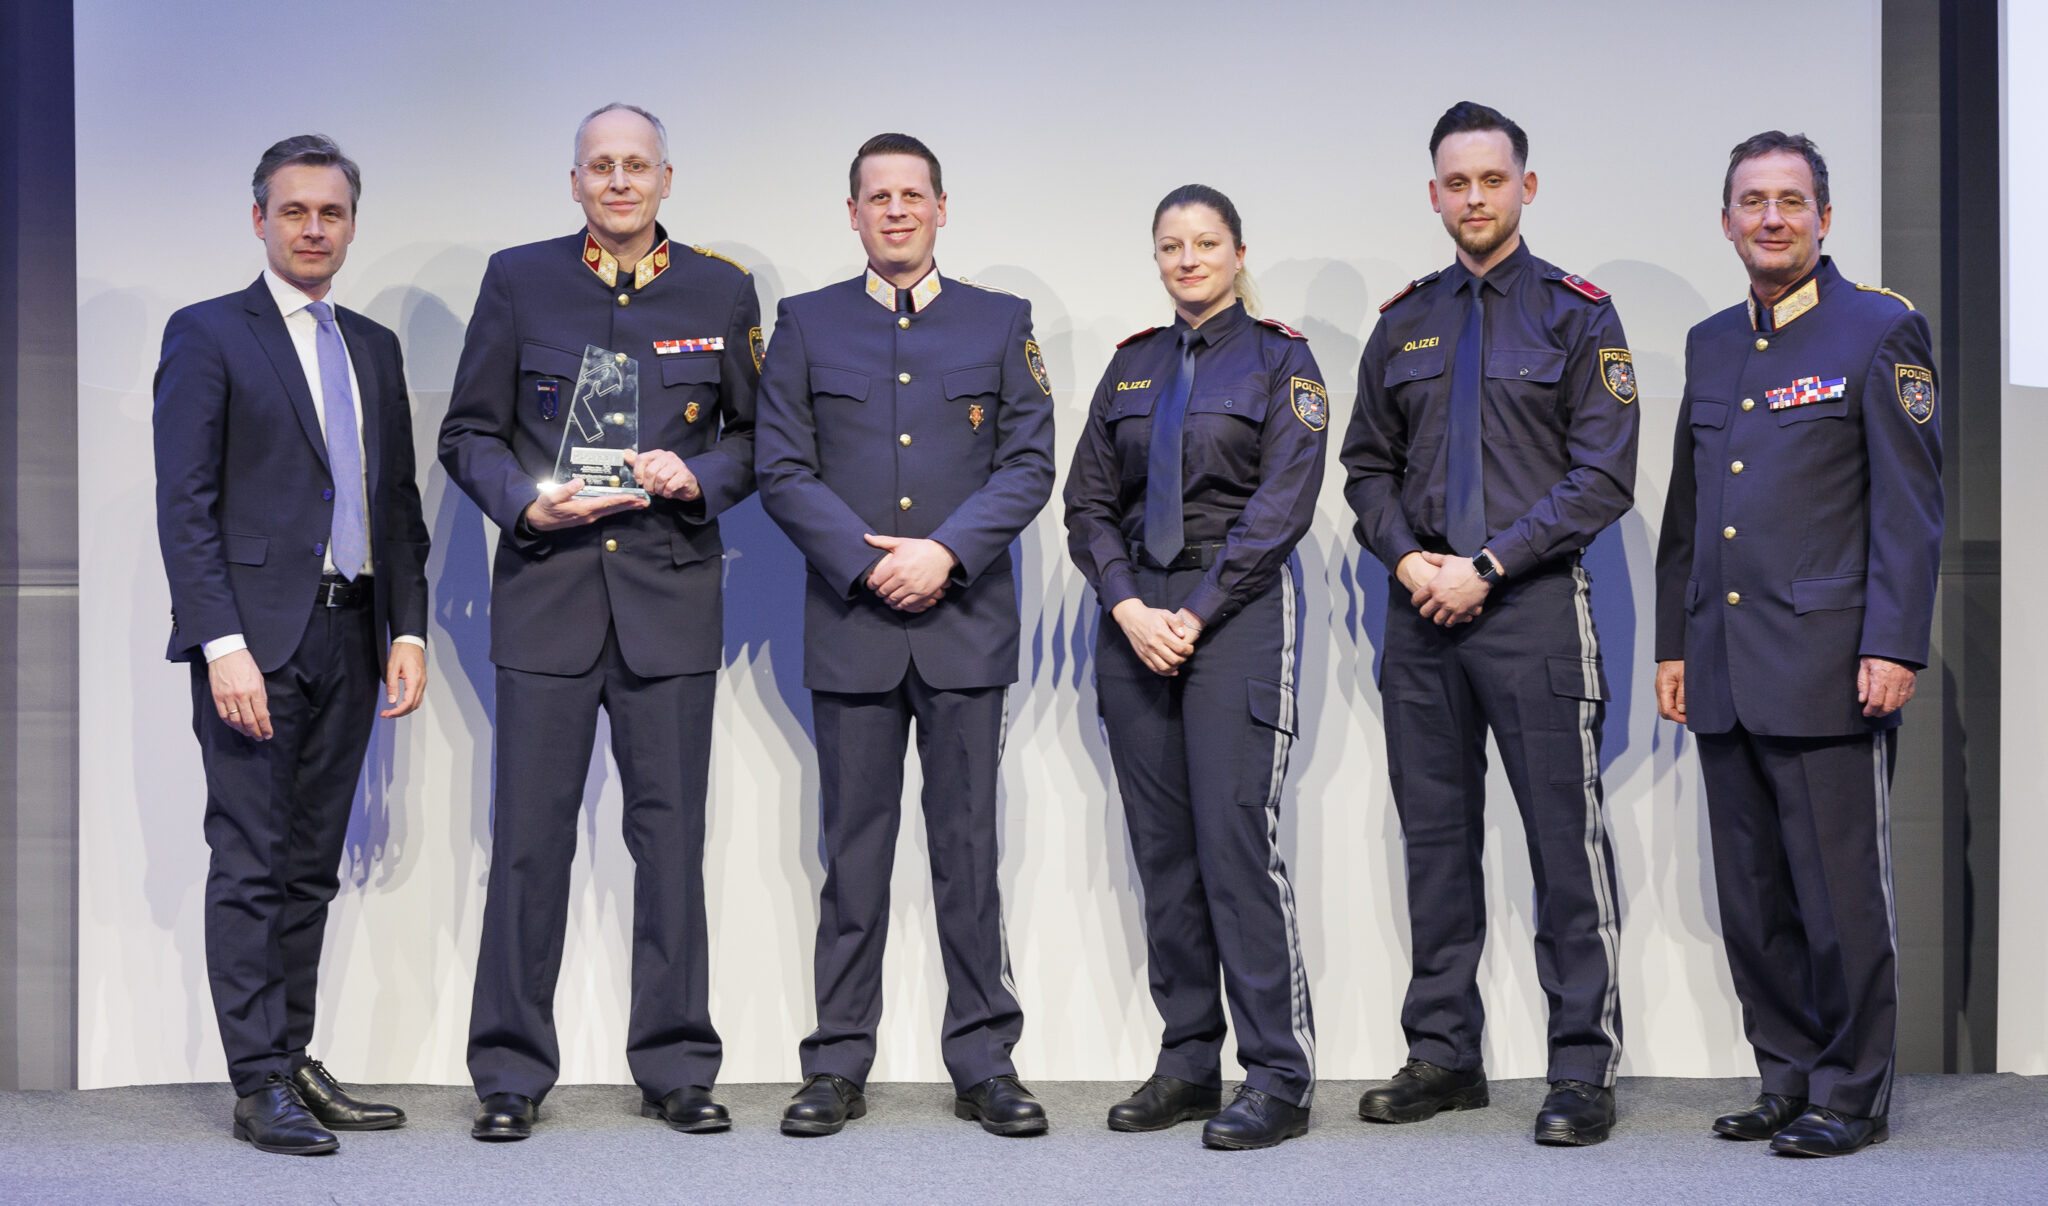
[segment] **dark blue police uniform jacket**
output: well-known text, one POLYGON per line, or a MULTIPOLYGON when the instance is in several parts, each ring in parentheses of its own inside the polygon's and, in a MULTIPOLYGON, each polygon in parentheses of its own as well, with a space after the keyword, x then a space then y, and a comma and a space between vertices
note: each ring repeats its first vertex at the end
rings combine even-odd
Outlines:
POLYGON ((1852 284, 1824 257, 1812 279, 1767 311, 1751 302, 1721 311, 1690 330, 1687 343, 1686 378, 1657 562, 1657 660, 1685 659, 1688 727, 1699 733, 1726 733, 1739 724, 1755 734, 1784 737, 1850 736, 1900 724, 1900 713, 1866 719, 1855 696, 1859 658, 1873 655, 1919 669, 1926 664, 1944 517, 1939 426, 1929 329, 1923 317, 1894 295, 1852 284))
POLYGON ((644 678, 715 671, 722 657, 721 540, 716 517, 752 492, 754 399, 759 351, 758 299, 750 279, 740 267, 707 251, 672 246, 659 226, 656 245, 644 262, 652 277, 635 288, 601 279, 602 252, 586 233, 520 246, 492 255, 473 311, 440 439, 440 459, 452 478, 501 530, 492 587, 491 658, 499 666, 533 673, 576 675, 595 665, 610 626, 628 666, 644 678), (656 497, 648 509, 612 514, 590 525, 537 533, 519 522, 540 482, 552 479, 586 345, 627 354, 639 362, 639 449, 666 449, 685 459, 703 493, 690 503, 656 497))
MULTIPOLYGON (((260 276, 249 289, 182 308, 169 319, 154 385, 158 528, 174 609, 167 657, 175 661, 199 661, 203 642, 240 632, 262 672, 277 671, 299 646, 312 612, 332 524, 333 484, 324 435, 300 361, 276 301, 260 276)), ((335 314, 360 387, 375 625, 381 650, 393 635, 426 635, 429 611, 425 565, 429 543, 416 484, 411 415, 398 340, 389 329, 338 306, 335 314)))
POLYGON ((1019 621, 1011 544, 1048 501, 1054 476, 1052 398, 1032 330, 1029 302, 934 272, 913 291, 919 308, 902 314, 875 299, 890 286, 872 273, 782 301, 762 379, 758 464, 763 505, 809 562, 805 617, 805 686, 841 693, 881 692, 899 685, 911 665, 933 689, 962 690, 1013 683, 1018 675, 1019 621), (884 552, 864 541, 867 534, 936 539, 960 561, 942 600, 921 614, 896 612, 866 587, 866 577, 884 552))

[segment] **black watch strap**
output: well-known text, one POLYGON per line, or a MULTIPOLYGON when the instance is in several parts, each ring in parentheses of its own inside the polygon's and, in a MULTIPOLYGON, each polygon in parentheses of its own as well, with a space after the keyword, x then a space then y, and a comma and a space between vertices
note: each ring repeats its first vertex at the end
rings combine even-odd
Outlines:
POLYGON ((1472 563, 1477 574, 1480 578, 1490 584, 1497 583, 1501 578, 1501 572, 1498 564, 1488 552, 1483 551, 1472 558, 1472 563))

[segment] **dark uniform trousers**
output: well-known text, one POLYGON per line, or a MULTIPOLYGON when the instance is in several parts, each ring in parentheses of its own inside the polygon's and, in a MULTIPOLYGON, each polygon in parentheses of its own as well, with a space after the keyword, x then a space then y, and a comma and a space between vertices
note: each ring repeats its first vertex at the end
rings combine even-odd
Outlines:
POLYGON ((682 1086, 713 1086, 723 1051, 709 1014, 707 924, 702 870, 708 766, 716 672, 641 677, 625 663, 615 631, 607 633, 597 663, 581 674, 553 675, 497 667, 496 795, 490 876, 472 1008, 468 1063, 479 1097, 505 1091, 541 1100, 555 1083, 561 1062, 552 1006, 564 948, 572 863, 599 707, 608 715, 623 792, 623 838, 635 865, 628 1063, 637 1085, 654 1101, 682 1086))
POLYGON ((1574 1079, 1605 1086, 1614 1084, 1622 1035, 1617 980, 1618 926, 1616 879, 1603 821, 1599 754, 1607 691, 1589 604, 1590 580, 1574 559, 1549 563, 1495 591, 1477 620, 1445 630, 1420 615, 1397 580, 1391 589, 1381 682, 1391 784, 1405 840, 1413 967, 1402 1018, 1412 1057, 1459 1070, 1480 1067, 1483 1008, 1476 980, 1487 918, 1483 869, 1487 729, 1492 729, 1523 823, 1536 895, 1535 967, 1549 1003, 1549 1080, 1574 1079))
POLYGON ((942 1058, 958 1089, 1016 1071, 1009 1054, 1021 1035, 1023 1020, 1009 966, 998 892, 997 782, 1005 725, 1006 686, 941 691, 926 684, 912 663, 903 681, 887 692, 851 693, 812 691, 821 788, 821 841, 826 872, 814 956, 818 1027, 799 1044, 803 1075, 830 1073, 864 1085, 876 1055, 891 874, 900 823, 907 743, 914 723, 923 781, 922 797, 941 956, 948 985, 941 1043, 942 1058))
POLYGON ((1734 982, 1765 1092, 1798 1098, 1859 1118, 1889 1113, 1898 995, 1889 818, 1889 785, 1895 758, 1897 727, 1848 737, 1790 738, 1757 735, 1738 724, 1728 733, 1694 735, 1706 788, 1719 910, 1734 982))
POLYGON ((328 906, 338 891, 340 859, 381 682, 373 609, 367 601, 347 608, 315 607, 293 655, 264 678, 274 737, 260 742, 235 732, 218 716, 204 659, 191 662, 193 711, 208 793, 203 829, 211 854, 205 896, 205 943, 210 987, 235 1093, 254 1094, 271 1073, 288 1074, 303 1059, 314 1028, 317 980, 328 906))
MULTIPOLYGON (((1193 657, 1172 678, 1156 675, 1141 663, 1113 619, 1102 615, 1097 644, 1098 697, 1123 806, 1144 895, 1151 992, 1164 1024, 1156 1073, 1203 1085, 1218 1085, 1225 1024, 1218 966, 1229 1001, 1248 1086, 1307 1107, 1315 1082, 1313 1020, 1294 897, 1278 844, 1279 797, 1295 727, 1293 703, 1298 649, 1298 564, 1292 557, 1273 587, 1203 631, 1193 657)), ((1206 578, 1204 569, 1165 571, 1140 565, 1134 570, 1139 597, 1149 607, 1176 608, 1206 578)))

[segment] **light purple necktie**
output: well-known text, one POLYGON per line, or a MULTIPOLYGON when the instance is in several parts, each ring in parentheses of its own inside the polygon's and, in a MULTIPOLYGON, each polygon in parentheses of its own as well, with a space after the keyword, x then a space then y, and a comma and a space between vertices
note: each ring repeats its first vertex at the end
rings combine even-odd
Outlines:
POLYGON ((318 321, 316 345, 324 408, 324 428, 335 491, 329 551, 337 571, 345 579, 353 581, 362 570, 368 555, 366 509, 363 494, 362 450, 357 430, 355 403, 343 340, 331 307, 323 301, 314 301, 307 308, 318 321))

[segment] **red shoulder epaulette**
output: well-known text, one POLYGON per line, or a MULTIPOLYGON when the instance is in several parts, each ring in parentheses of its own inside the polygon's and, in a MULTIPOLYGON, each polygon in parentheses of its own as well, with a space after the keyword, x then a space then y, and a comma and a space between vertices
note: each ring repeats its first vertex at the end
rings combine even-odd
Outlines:
POLYGON ((1308 337, 1299 331, 1277 320, 1269 318, 1259 318, 1254 320, 1260 324, 1279 331, 1291 338, 1296 340, 1307 341, 1308 337))
POLYGON ((1441 272, 1433 272, 1425 276, 1411 281, 1393 296, 1379 306, 1379 312, 1384 312, 1407 296, 1419 287, 1435 279, 1441 272))
POLYGON ((1163 328, 1158 325, 1141 330, 1119 342, 1116 346, 1121 348, 1130 344, 1163 328))
POLYGON ((1567 274, 1557 279, 1569 288, 1590 300, 1596 302, 1609 299, 1610 294, 1581 276, 1574 274, 1567 274))

